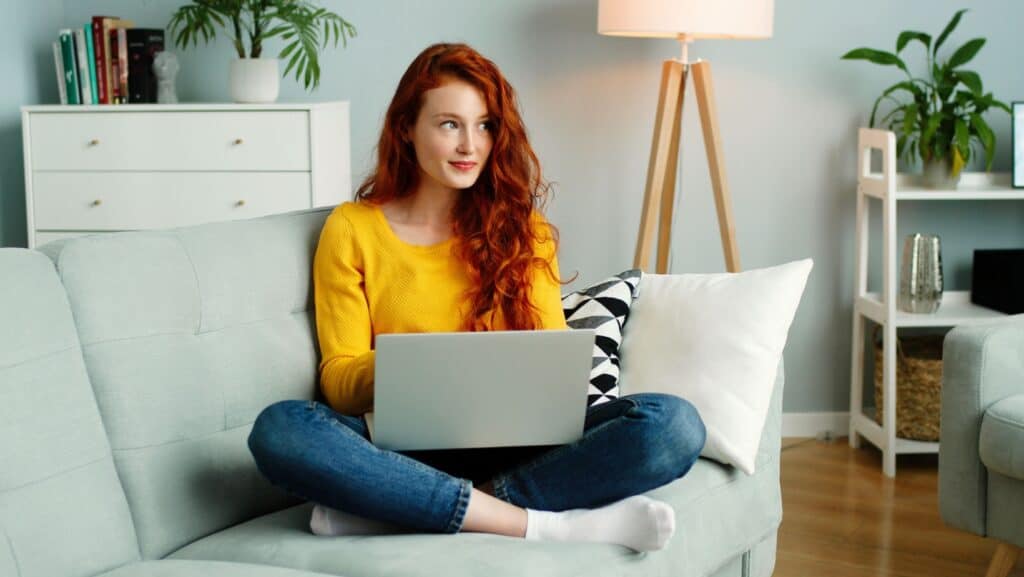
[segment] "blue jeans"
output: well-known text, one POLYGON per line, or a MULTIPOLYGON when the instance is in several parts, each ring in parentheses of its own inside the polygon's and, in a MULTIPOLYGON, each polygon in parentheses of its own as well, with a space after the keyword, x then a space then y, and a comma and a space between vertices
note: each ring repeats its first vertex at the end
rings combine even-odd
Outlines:
POLYGON ((429 532, 455 533, 461 529, 473 484, 491 480, 496 497, 520 507, 550 511, 596 507, 653 489, 684 475, 697 459, 705 441, 705 427, 694 406, 677 396, 657 394, 635 394, 589 408, 582 438, 574 443, 555 447, 399 452, 381 450, 370 443, 364 419, 340 414, 316 401, 282 401, 265 408, 254 423, 248 442, 258 468, 272 483, 297 496, 349 513, 429 532))

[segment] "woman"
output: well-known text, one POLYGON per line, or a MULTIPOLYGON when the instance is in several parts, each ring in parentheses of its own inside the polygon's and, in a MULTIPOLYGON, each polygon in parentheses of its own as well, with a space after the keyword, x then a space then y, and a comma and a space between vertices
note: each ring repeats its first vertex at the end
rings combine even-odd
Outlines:
POLYGON ((403 332, 565 329, 556 256, 557 231, 538 213, 548 190, 521 120, 514 91, 494 64, 465 44, 438 44, 425 49, 406 70, 389 107, 378 146, 378 167, 357 190, 356 201, 339 205, 326 220, 316 253, 313 272, 317 328, 322 357, 320 383, 326 402, 286 401, 269 406, 256 420, 248 443, 261 471, 276 485, 323 506, 363 517, 430 532, 478 531, 532 539, 611 542, 643 552, 662 548, 674 531, 674 512, 668 504, 637 495, 686 474, 704 446, 705 429, 693 406, 677 397, 651 394, 633 395, 588 409, 583 439, 554 449, 446 451, 403 453, 380 450, 370 443, 362 414, 373 409, 374 335, 403 332))

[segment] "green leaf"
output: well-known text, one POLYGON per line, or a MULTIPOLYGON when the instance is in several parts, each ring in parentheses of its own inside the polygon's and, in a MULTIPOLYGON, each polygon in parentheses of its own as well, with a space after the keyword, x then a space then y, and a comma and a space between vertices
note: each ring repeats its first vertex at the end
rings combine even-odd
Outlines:
POLYGON ((931 36, 923 32, 911 31, 902 31, 898 38, 896 46, 896 54, 900 53, 910 41, 917 40, 924 44, 926 53, 930 50, 931 36))
POLYGON ((1012 115, 1012 111, 1010 107, 1006 104, 1000 101, 993 98, 991 101, 992 105, 997 107, 1012 115))
POLYGON ((910 103, 904 109, 905 111, 902 126, 902 132, 904 136, 908 136, 912 134, 917 121, 918 113, 918 107, 916 103, 910 103))
POLYGON ((924 129, 921 135, 921 141, 923 144, 927 144, 931 142, 938 129, 942 119, 941 115, 933 114, 927 118, 924 129))
POLYGON ((875 126, 875 119, 878 107, 882 100, 898 90, 905 90, 910 93, 916 99, 920 90, 914 83, 907 81, 902 81, 891 86, 884 91, 882 95, 877 98, 872 109, 869 124, 869 126, 875 126))
POLYGON ((976 72, 964 70, 954 72, 954 77, 964 84, 976 96, 981 96, 983 92, 982 83, 980 77, 976 72))
POLYGON ((994 159, 995 139, 994 133, 989 126, 979 114, 973 114, 971 117, 971 123, 977 132, 984 148, 986 161, 986 171, 990 171, 993 159, 994 159))
POLYGON ((969 156, 969 129, 965 121, 961 118, 957 117, 955 121, 955 144, 966 161, 969 156))
POLYGON ((932 51, 933 59, 937 53, 940 46, 944 43, 947 38, 957 26, 962 16, 968 9, 962 9, 955 13, 955 14, 951 20, 944 29, 936 41, 932 51))
POLYGON ((904 62, 896 55, 888 52, 867 48, 860 48, 850 51, 842 56, 841 59, 852 60, 866 60, 876 64, 896 66, 900 68, 909 74, 909 72, 904 62))
POLYGON ((951 70, 968 62, 973 58, 986 42, 985 38, 975 38, 970 41, 955 51, 946 66, 951 70))

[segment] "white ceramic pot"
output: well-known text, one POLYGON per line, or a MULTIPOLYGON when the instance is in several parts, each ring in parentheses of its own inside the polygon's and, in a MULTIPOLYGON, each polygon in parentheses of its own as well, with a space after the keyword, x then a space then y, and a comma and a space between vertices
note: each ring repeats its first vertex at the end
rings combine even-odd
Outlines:
POLYGON ((279 93, 279 59, 255 58, 233 59, 230 65, 230 87, 232 100, 237 103, 271 103, 277 100, 279 93))

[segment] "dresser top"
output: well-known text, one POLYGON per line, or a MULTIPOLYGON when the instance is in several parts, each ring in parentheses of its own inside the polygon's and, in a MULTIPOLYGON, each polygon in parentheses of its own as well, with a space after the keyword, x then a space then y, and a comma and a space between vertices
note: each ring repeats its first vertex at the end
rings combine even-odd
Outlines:
POLYGON ((327 102, 252 104, 218 103, 151 104, 88 105, 30 105, 21 107, 22 112, 58 112, 62 113, 95 112, 111 113, 124 112, 184 112, 207 111, 258 111, 269 110, 273 111, 310 110, 344 107, 349 105, 349 101, 333 101, 327 102))

